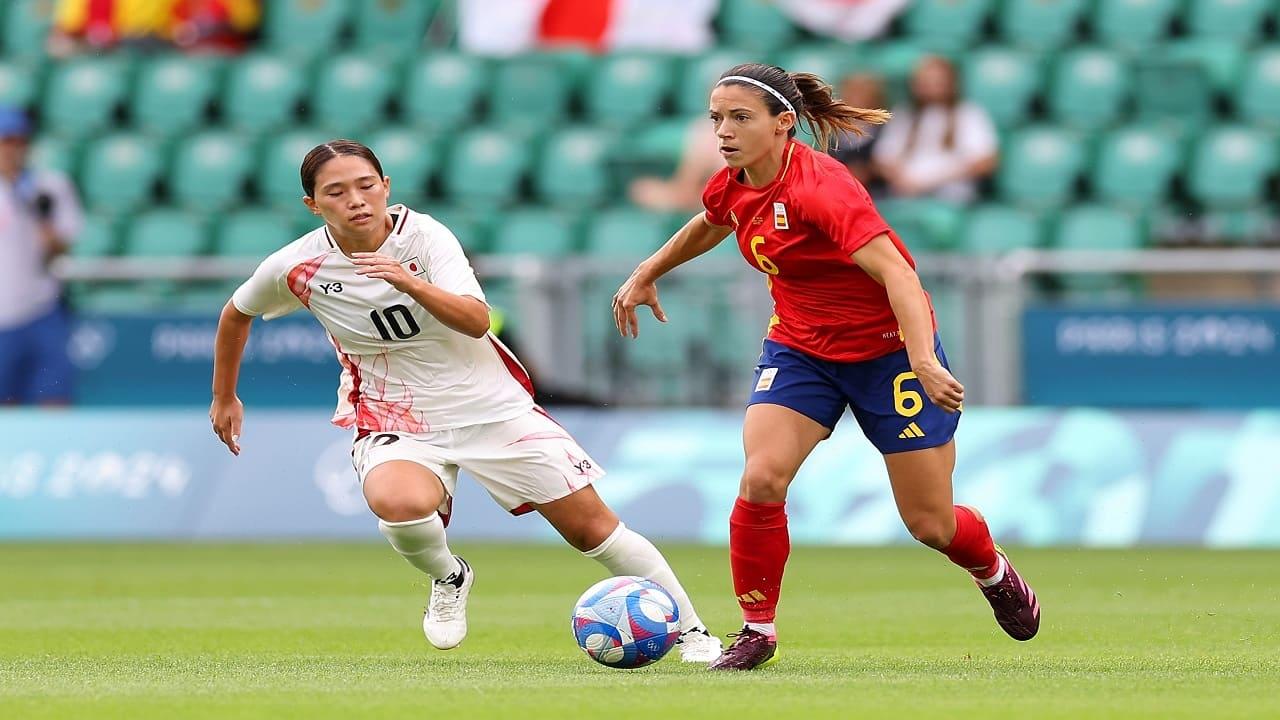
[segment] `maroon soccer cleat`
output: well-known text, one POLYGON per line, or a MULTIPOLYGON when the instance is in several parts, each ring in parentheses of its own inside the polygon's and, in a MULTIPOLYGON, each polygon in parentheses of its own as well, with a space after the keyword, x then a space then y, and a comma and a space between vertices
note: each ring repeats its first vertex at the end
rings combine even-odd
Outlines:
POLYGON ((739 633, 730 633, 727 637, 734 638, 734 642, 714 661, 709 664, 708 670, 751 670, 768 663, 776 657, 777 644, 775 639, 744 626, 739 633))
POLYGON ((1029 640, 1037 634, 1040 622, 1040 607, 1034 592, 1019 575, 1002 551, 998 551, 1005 563, 1005 577, 998 583, 988 587, 979 586, 993 609, 996 620, 1003 630, 1015 640, 1024 641, 1029 640))

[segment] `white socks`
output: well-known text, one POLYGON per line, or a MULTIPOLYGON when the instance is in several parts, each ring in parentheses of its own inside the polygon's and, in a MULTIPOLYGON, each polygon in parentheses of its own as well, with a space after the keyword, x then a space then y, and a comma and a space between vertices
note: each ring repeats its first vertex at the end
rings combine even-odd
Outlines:
POLYGON ((379 519, 379 529, 394 549, 398 552, 412 565, 437 580, 445 580, 461 570, 461 566, 448 547, 443 523, 438 514, 434 512, 425 518, 401 522, 387 522, 379 519))
POLYGON ((669 592, 678 605, 681 631, 705 627, 694 609, 690 599, 667 562, 658 549, 644 537, 626 528, 620 521, 614 531, 597 547, 582 554, 599 562, 614 575, 638 576, 654 581, 669 592))
POLYGON ((1006 571, 1006 562, 1004 556, 998 555, 999 562, 997 571, 993 575, 988 578, 975 578, 975 580, 981 587, 989 587, 997 584, 1004 579, 1006 571))
POLYGON ((776 628, 775 623, 762 623, 746 622, 745 626, 750 629, 765 635, 770 638, 776 638, 776 628))

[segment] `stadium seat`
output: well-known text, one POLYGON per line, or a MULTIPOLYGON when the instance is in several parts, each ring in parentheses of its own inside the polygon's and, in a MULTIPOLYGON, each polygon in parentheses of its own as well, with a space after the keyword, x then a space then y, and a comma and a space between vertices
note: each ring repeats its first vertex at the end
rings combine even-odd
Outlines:
POLYGON ((1040 86, 1040 63, 1028 54, 1004 48, 987 47, 968 54, 962 70, 965 96, 984 107, 998 126, 1007 127, 1019 125, 1028 117, 1031 103, 1040 86))
MULTIPOLYGON (((876 203, 878 211, 913 253, 952 250, 955 245, 964 217, 964 210, 951 203, 921 198, 889 198, 876 203)), ((723 243, 733 248, 732 243, 723 243)))
POLYGON ((1211 119, 1213 94, 1211 79, 1205 69, 1195 62, 1170 58, 1158 54, 1136 63, 1134 80, 1135 118, 1166 130, 1186 134, 1202 127, 1211 119))
POLYGON ((345 137, 360 136, 383 122, 394 79, 386 64, 366 55, 344 54, 326 60, 318 70, 314 89, 311 95, 312 111, 311 117, 321 126, 333 133, 345 137))
POLYGON ((17 58, 40 59, 46 55, 46 42, 53 24, 55 4, 49 0, 7 0, 0 16, 3 21, 3 33, 0 37, 0 49, 5 58, 17 58))
POLYGON ((1188 186, 1193 198, 1214 207, 1240 207, 1259 202, 1262 198, 1267 178, 1276 169, 1277 149, 1272 139, 1260 130, 1243 126, 1224 126, 1212 130, 1199 141, 1193 153, 1188 174, 1188 186))
POLYGON ((1085 154, 1079 137, 1070 132, 1047 126, 1027 128, 1011 136, 1002 150, 1001 163, 997 181, 1002 196, 1005 200, 1020 204, 1042 206, 1060 205, 1070 200, 1074 194, 1076 179, 1082 167, 1085 154))
POLYGON ((1033 50, 1043 50, 1061 47, 1069 43, 1076 37, 1078 27, 1090 4, 1087 0, 1005 0, 997 16, 1001 36, 1005 42, 1033 50))
POLYGON ((42 129, 59 135, 83 137, 108 128, 114 123, 116 109, 125 95, 129 66, 124 56, 82 57, 53 66, 40 112, 42 129))
POLYGON ((1241 120, 1246 123, 1259 125, 1273 129, 1280 128, 1280 46, 1271 46, 1257 51, 1251 59, 1246 69, 1237 94, 1237 102, 1241 120))
POLYGON ((385 127, 367 137, 367 143, 382 164, 384 173, 392 179, 392 201, 405 202, 411 205, 428 194, 428 184, 439 163, 437 144, 434 138, 421 132, 402 127, 385 127))
POLYGON ((239 286, 238 282, 218 281, 196 281, 194 282, 185 282, 174 288, 166 305, 167 309, 185 312, 214 313, 222 308, 239 286))
POLYGON ((1042 244, 1042 224, 1038 217, 1028 211, 1005 206, 984 205, 969 212, 961 238, 960 249, 964 252, 974 254, 995 254, 1023 248, 1039 248, 1042 244))
POLYGON ((86 204, 91 208, 106 212, 125 213, 141 208, 152 200, 154 189, 162 170, 161 154, 153 142, 141 136, 121 133, 98 140, 87 147, 79 180, 80 189, 86 204))
POLYGON ((919 44, 908 41, 888 41, 865 50, 866 66, 870 69, 881 74, 892 88, 901 87, 904 92, 895 93, 891 92, 891 96, 905 97, 906 81, 922 59, 935 53, 919 44))
POLYGON ((204 121, 206 111, 217 87, 217 65, 209 58, 172 54, 142 61, 135 84, 135 88, 130 106, 130 113, 134 126, 150 133, 167 136, 199 127, 204 121))
POLYGON ((573 219, 565 213, 541 208, 526 208, 506 212, 495 229, 491 251, 496 254, 513 255, 532 255, 545 258, 558 258, 576 251, 576 241, 573 219))
POLYGON ((534 173, 534 183, 539 197, 545 201, 559 205, 599 204, 614 194, 608 165, 611 139, 606 132, 590 127, 580 127, 559 131, 545 143, 534 173))
POLYGON ((350 0, 273 0, 265 5, 265 15, 263 25, 263 36, 267 48, 300 57, 313 57, 330 52, 335 47, 350 12, 350 0))
POLYGON ((168 283, 147 282, 131 282, 84 285, 72 288, 72 296, 75 307, 79 312, 90 316, 105 314, 117 315, 145 313, 170 310, 172 300, 168 283))
POLYGON ((253 208, 231 213, 219 221, 215 231, 214 254, 225 257, 263 258, 288 244, 297 237, 286 215, 270 210, 253 208))
POLYGON ((722 48, 718 48, 706 54, 692 58, 686 61, 683 69, 678 75, 675 105, 677 113, 689 116, 705 116, 708 111, 710 94, 720 76, 729 69, 739 64, 753 61, 750 51, 722 48))
POLYGON ((259 164, 255 177, 258 184, 257 194, 265 204, 288 208, 299 214, 303 192, 300 182, 300 166, 307 153, 317 145, 332 138, 313 129, 304 129, 269 138, 264 142, 259 154, 259 164))
POLYGON ((82 148, 78 142, 40 133, 32 141, 30 149, 29 162, 34 167, 58 171, 70 176, 74 176, 78 167, 82 148))
POLYGON ((33 104, 36 97, 38 68, 33 64, 20 62, 9 59, 0 58, 0 104, 17 107, 27 107, 33 104))
POLYGON ((475 254, 484 253, 489 251, 492 232, 495 226, 501 222, 501 216, 491 209, 483 210, 454 204, 437 206, 425 206, 415 209, 427 214, 442 224, 453 233, 467 253, 475 254))
POLYGON ((1191 34, 1202 37, 1208 37, 1236 42, 1248 42, 1255 39, 1261 34, 1266 16, 1274 10, 1275 4, 1266 0, 1189 0, 1189 7, 1187 11, 1186 24, 1191 34))
POLYGON ((806 72, 818 75, 837 87, 845 75, 858 69, 860 65, 861 53, 860 48, 848 45, 824 42, 801 44, 779 51, 773 58, 774 64, 790 72, 806 72))
POLYGON ((85 215, 83 227, 70 246, 69 253, 75 258, 100 258, 116 255, 119 251, 119 219, 112 213, 89 213, 85 215))
POLYGON ((206 249, 208 236, 206 220, 200 215, 171 209, 157 209, 142 214, 133 219, 126 232, 125 255, 131 257, 164 258, 186 258, 200 256, 206 249))
POLYGON ((1130 250, 1140 248, 1143 244, 1143 234, 1139 220, 1135 215, 1110 207, 1095 205, 1084 205, 1071 208, 1060 217, 1054 239, 1054 247, 1067 250, 1130 250))
POLYGON ((390 57, 400 58, 410 56, 422 47, 428 24, 440 8, 441 0, 357 0, 353 12, 355 48, 361 51, 372 51, 390 57))
POLYGON ((984 23, 992 5, 992 0, 917 0, 905 16, 906 34, 928 48, 942 50, 957 50, 971 46, 982 32, 984 23))
POLYGON ((1092 47, 1071 50, 1059 56, 1055 62, 1048 98, 1048 104, 1055 121, 1077 128, 1090 130, 1113 125, 1122 113, 1129 93, 1131 81, 1130 70, 1119 55, 1106 49, 1092 47))
POLYGON ((1123 50, 1136 51, 1157 44, 1169 33, 1172 20, 1179 10, 1180 0, 1096 0, 1096 6, 1091 16, 1094 36, 1101 42, 1123 50))
POLYGON ((176 204, 195 209, 221 210, 235 206, 241 202, 245 186, 254 164, 252 149, 240 134, 226 131, 213 131, 193 136, 176 146, 168 183, 171 198, 176 204))
POLYGON ((1191 38, 1166 42, 1161 45, 1158 53, 1170 63, 1182 62, 1201 68, 1215 91, 1228 93, 1234 90, 1239 80, 1246 58, 1246 50, 1237 42, 1214 38, 1191 38))
POLYGON ((659 113, 664 102, 670 93, 673 82, 672 65, 665 57, 653 55, 620 54, 608 56, 601 60, 587 83, 584 96, 587 114, 591 122, 602 126, 622 128, 633 128, 648 122, 659 113))
POLYGON ((797 29, 788 17, 780 10, 772 0, 722 0, 718 18, 721 42, 728 46, 766 52, 783 47, 792 42, 797 34, 797 29))
POLYGON ((515 199, 520 189, 520 184, 530 164, 530 152, 527 143, 507 132, 491 128, 477 128, 461 134, 452 142, 452 152, 443 178, 446 192, 451 199, 466 204, 482 204, 486 206, 507 203, 515 199))
POLYGON ((450 130, 465 124, 475 112, 481 95, 488 83, 489 72, 486 64, 478 58, 455 53, 433 53, 420 58, 410 67, 405 80, 406 94, 401 100, 401 112, 406 121, 434 130, 450 130))
POLYGON ((497 124, 526 131, 542 129, 558 123, 566 114, 570 91, 570 84, 559 62, 550 56, 531 55, 508 60, 498 65, 489 95, 489 117, 497 124))
POLYGON ((640 260, 652 253, 669 238, 664 218, 658 214, 631 208, 612 208, 598 213, 588 221, 586 232, 585 245, 587 254, 591 256, 640 260))
POLYGON ((1137 125, 1119 129, 1108 134, 1101 141, 1092 170, 1092 184, 1095 195, 1101 200, 1131 207, 1149 206, 1164 200, 1172 180, 1180 165, 1180 153, 1175 143, 1166 134, 1142 125, 1137 125))
POLYGON ((224 119, 230 126, 251 131, 273 130, 291 125, 307 86, 301 65, 287 57, 265 54, 253 54, 230 63, 226 85, 220 104, 224 119))

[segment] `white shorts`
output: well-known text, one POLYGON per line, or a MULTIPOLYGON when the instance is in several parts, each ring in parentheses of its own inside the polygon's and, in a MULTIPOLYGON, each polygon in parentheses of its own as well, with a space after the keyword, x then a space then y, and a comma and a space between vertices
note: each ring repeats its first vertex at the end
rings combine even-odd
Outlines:
POLYGON ((461 427, 427 433, 379 432, 358 437, 353 446, 353 462, 362 484, 372 469, 385 462, 399 460, 414 462, 429 469, 441 479, 448 494, 443 511, 445 515, 456 489, 459 468, 468 471, 500 506, 516 515, 532 511, 532 505, 546 503, 562 498, 603 477, 604 472, 565 430, 538 407, 512 420, 461 427))

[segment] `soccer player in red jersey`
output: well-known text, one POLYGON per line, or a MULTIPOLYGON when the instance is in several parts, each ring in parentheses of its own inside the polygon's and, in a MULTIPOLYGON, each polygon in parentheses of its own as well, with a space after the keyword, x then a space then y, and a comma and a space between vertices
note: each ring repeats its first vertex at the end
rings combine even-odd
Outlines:
POLYGON ((858 131, 858 123, 884 123, 889 113, 851 107, 838 100, 819 76, 748 63, 725 71, 710 96, 710 118, 727 166, 709 180, 703 193, 704 209, 636 269, 615 295, 613 309, 618 329, 625 337, 638 335, 637 306, 649 305, 658 321, 666 322, 655 283, 664 274, 706 252, 733 232, 743 257, 765 276, 775 304, 744 422, 745 469, 730 520, 730 549, 733 583, 746 624, 712 669, 749 670, 772 660, 776 652, 775 616, 789 545, 785 501, 788 487, 807 455, 830 434, 847 405, 869 440, 883 453, 898 510, 912 535, 970 573, 990 603, 1000 627, 1017 640, 1029 640, 1039 629, 1039 606, 1035 596, 994 543, 983 518, 975 509, 953 503, 954 436, 963 402, 963 388, 950 373, 937 333, 930 298, 922 287, 908 249, 878 213, 864 188, 838 161, 793 139, 801 117, 811 125, 822 148, 835 132, 858 131))

